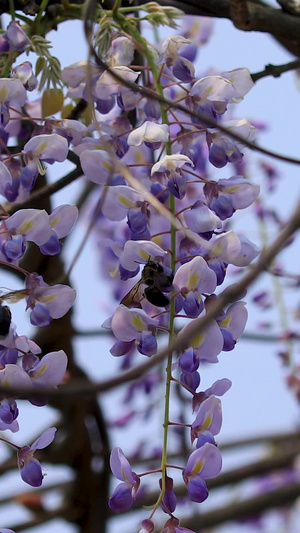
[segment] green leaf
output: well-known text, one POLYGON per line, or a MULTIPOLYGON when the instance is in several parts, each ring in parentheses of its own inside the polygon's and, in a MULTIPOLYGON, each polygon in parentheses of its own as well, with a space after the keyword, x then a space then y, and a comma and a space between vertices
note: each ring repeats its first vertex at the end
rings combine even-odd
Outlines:
POLYGON ((62 109, 64 101, 63 91, 59 89, 48 89, 43 92, 42 98, 42 116, 45 117, 52 115, 56 113, 62 109))
POLYGON ((46 58, 39 56, 36 62, 35 72, 35 76, 38 76, 40 72, 44 69, 46 62, 46 58))

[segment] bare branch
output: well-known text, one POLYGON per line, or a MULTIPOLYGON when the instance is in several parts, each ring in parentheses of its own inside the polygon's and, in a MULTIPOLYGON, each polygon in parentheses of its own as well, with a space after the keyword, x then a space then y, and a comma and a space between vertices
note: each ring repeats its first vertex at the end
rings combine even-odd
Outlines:
POLYGON ((283 73, 300 68, 300 59, 298 59, 285 64, 280 65, 276 65, 268 64, 263 71, 251 74, 252 79, 254 82, 267 76, 280 77, 282 73, 283 73))

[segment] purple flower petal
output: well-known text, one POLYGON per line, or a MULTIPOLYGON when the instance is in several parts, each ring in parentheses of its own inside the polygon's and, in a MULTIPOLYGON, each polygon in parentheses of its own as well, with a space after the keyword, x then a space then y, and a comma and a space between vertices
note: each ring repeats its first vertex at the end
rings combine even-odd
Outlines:
POLYGON ((34 458, 26 464, 24 466, 21 470, 21 477, 23 481, 30 485, 34 487, 38 487, 42 485, 43 476, 41 466, 39 462, 35 459, 34 458))
POLYGON ((111 510, 115 512, 123 512, 129 510, 132 506, 133 502, 132 489, 131 485, 127 483, 120 483, 116 488, 113 493, 109 500, 108 504, 111 510))

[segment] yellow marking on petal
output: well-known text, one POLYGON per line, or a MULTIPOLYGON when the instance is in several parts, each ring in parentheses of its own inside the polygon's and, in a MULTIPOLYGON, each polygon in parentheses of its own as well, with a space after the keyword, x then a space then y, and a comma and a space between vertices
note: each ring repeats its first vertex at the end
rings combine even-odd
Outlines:
POLYGON ((34 372, 34 377, 39 377, 43 375, 46 371, 48 368, 48 364, 44 364, 38 371, 34 372))
POLYGON ((43 142, 39 145, 39 149, 41 153, 43 151, 48 147, 48 143, 45 141, 43 142))
POLYGON ((215 257, 216 257, 221 254, 222 250, 222 244, 220 243, 215 243, 212 249, 212 250, 215 255, 215 257))
POLYGON ((152 242, 153 242, 161 247, 162 247, 162 236, 157 236, 153 238, 152 237, 152 242))
POLYGON ((234 148, 229 149, 231 150, 227 149, 226 150, 226 154, 227 156, 231 156, 234 152, 234 148))
POLYGON ((199 280, 199 275, 195 274, 197 273, 192 273, 189 278, 188 284, 188 288, 189 290, 194 289, 197 287, 199 280))
POLYGON ((17 229, 17 233, 20 234, 25 234, 31 230, 33 226, 33 223, 30 221, 24 221, 22 225, 17 229))
POLYGON ((143 250, 140 250, 139 254, 142 259, 148 261, 150 255, 148 251, 147 253, 147 251, 142 249, 143 250))
POLYGON ((231 317, 229 316, 225 318, 222 321, 218 322, 220 327, 225 327, 229 325, 231 321, 231 317))
POLYGON ((232 193, 238 191, 240 188, 240 186, 238 185, 234 186, 227 188, 226 186, 226 193, 232 193))
MULTIPOLYGON (((45 141, 43 142, 41 142, 31 153, 31 157, 34 158, 39 158, 39 157, 44 150, 48 147, 48 143, 45 141)), ((30 151, 29 154, 30 156, 30 151)))
POLYGON ((134 315, 132 319, 132 323, 135 328, 139 331, 143 331, 147 329, 147 327, 139 315, 134 315))
POLYGON ((53 227, 59 222, 59 217, 54 218, 50 223, 50 226, 53 227))
POLYGON ((105 161, 105 159, 102 163, 103 166, 105 170, 109 171, 110 172, 112 171, 112 167, 110 162, 109 161, 105 161))
POLYGON ((135 202, 134 202, 125 196, 121 195, 117 197, 120 204, 124 205, 124 206, 129 208, 134 206, 135 204, 135 202))
POLYGON ((205 430, 209 428, 211 424, 212 420, 212 416, 208 414, 205 419, 202 425, 201 426, 202 429, 205 430))
POLYGON ((53 295, 42 296, 40 299, 43 303, 48 303, 56 299, 56 295, 53 294, 53 295))
POLYGON ((204 463, 200 461, 199 462, 198 461, 192 470, 190 475, 188 476, 194 476, 198 474, 202 471, 204 463))
POLYGON ((190 341, 189 346, 193 347, 194 348, 200 347, 205 337, 204 335, 200 333, 200 334, 197 335, 190 341))

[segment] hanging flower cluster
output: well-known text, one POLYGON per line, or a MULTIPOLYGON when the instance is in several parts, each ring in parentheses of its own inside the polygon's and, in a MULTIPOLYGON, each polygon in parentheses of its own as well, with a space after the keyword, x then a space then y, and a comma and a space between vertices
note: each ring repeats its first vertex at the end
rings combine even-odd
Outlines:
MULTIPOLYGON (((116 338, 110 352, 115 356, 128 356, 136 347, 140 354, 150 357, 158 352, 157 332, 168 331, 170 341, 175 340, 175 324, 181 327, 178 338, 186 337, 186 324, 207 313, 225 279, 228 265, 248 266, 258 253, 256 246, 244 237, 227 228, 228 221, 239 210, 249 207, 259 195, 259 187, 240 174, 211 179, 209 169, 241 164, 245 143, 255 140, 256 129, 245 119, 223 121, 226 111, 243 99, 253 85, 249 71, 245 68, 202 77, 197 77, 194 63, 197 53, 194 42, 205 43, 211 30, 198 19, 193 43, 185 27, 183 35, 173 34, 156 48, 145 41, 135 26, 135 20, 118 14, 119 31, 112 35, 110 48, 105 54, 110 70, 101 69, 81 61, 64 69, 62 75, 71 107, 80 99, 94 106, 94 119, 89 123, 44 114, 44 119, 32 119, 33 129, 29 135, 20 119, 24 106, 29 117, 31 112, 28 94, 37 84, 29 62, 14 66, 11 77, 0 79, 0 192, 8 202, 21 202, 28 197, 48 165, 65 161, 70 153, 79 159, 84 177, 96 184, 102 193, 101 212, 93 219, 102 265, 120 303, 104 325, 116 338), (20 154, 7 153, 3 148, 13 136, 25 139, 20 154), (136 42, 147 60, 143 73, 133 65, 136 42), (132 84, 144 83, 151 90, 146 95, 132 89, 132 84), (158 101, 154 94, 175 103, 173 107, 158 101), (140 272, 140 279, 127 291, 130 280, 140 272)), ((205 480, 219 475, 223 461, 215 438, 220 432, 222 421, 221 397, 231 386, 229 379, 220 379, 204 391, 199 391, 201 379, 200 368, 203 363, 216 363, 221 352, 233 350, 245 327, 247 315, 244 301, 236 301, 214 318, 206 329, 187 339, 185 350, 178 354, 176 363, 169 355, 166 379, 168 392, 174 380, 189 394, 195 415, 190 424, 191 442, 195 447, 181 471, 190 501, 202 503, 209 495, 205 480)), ((63 204, 50 214, 38 209, 20 209, 10 216, 4 215, 0 225, 0 260, 17 268, 29 242, 35 243, 44 255, 55 255, 61 251, 61 239, 69 234, 77 218, 77 207, 63 204)), ((18 336, 7 309, 4 314, 6 331, 0 346, 0 386, 30 388, 57 385, 63 380, 68 358, 62 350, 39 357, 40 348, 24 336, 18 336)), ((49 287, 38 273, 28 273, 22 297, 26 298, 32 325, 44 326, 68 312, 75 299, 75 290, 59 283, 49 287)), ((165 394, 168 422, 164 437, 159 499, 149 517, 142 522, 141 532, 154 531, 153 515, 159 504, 169 517, 161 533, 189 533, 174 515, 177 505, 174 484, 166 458, 167 430, 171 431, 170 412, 170 392, 165 394)), ((117 512, 129 510, 138 494, 141 475, 135 474, 120 447, 111 452, 111 470, 119 482, 109 501, 110 508, 117 512)), ((50 428, 31 446, 18 449, 18 462, 23 480, 36 487, 42 483, 42 469, 32 453, 52 443, 56 428, 50 428)), ((161 7, 152 2, 144 6, 147 20, 155 25, 167 24, 173 28, 180 13, 175 9, 161 7)), ((22 53, 31 43, 20 24, 12 22, 3 36, 6 48, 22 53)), ((18 430, 16 399, 4 397, 0 402, 0 429, 18 430)), ((96 35, 96 40, 101 50, 101 38, 96 35)), ((13 301, 13 296, 7 295, 7 301, 13 301)))
MULTIPOLYGON (((254 141, 256 130, 246 119, 223 121, 226 111, 243 99, 253 85, 249 71, 245 68, 198 78, 193 63, 196 54, 189 47, 192 43, 188 38, 177 35, 170 36, 156 49, 136 33, 134 24, 123 17, 127 32, 113 36, 107 56, 111 71, 93 72, 92 85, 88 81, 87 63, 80 62, 63 69, 63 80, 70 86, 69 94, 94 102, 96 118, 92 128, 100 133, 97 138, 83 137, 73 150, 79 157, 85 177, 100 187, 104 186, 101 213, 95 220, 102 269, 107 273, 120 304, 102 326, 111 331, 116 339, 111 349, 113 356, 130 356, 135 348, 149 358, 158 352, 157 333, 168 330, 171 341, 175 338, 174 327, 178 317, 181 328, 178 338, 186 338, 188 347, 179 355, 175 363, 168 359, 167 390, 174 380, 188 392, 195 415, 190 424, 191 442, 195 446, 181 472, 190 501, 202 503, 208 496, 206 480, 220 474, 222 458, 215 439, 221 430, 222 414, 220 397, 226 393, 232 384, 228 379, 220 379, 205 391, 199 390, 201 379, 200 370, 203 363, 216 363, 221 352, 233 350, 244 330, 247 319, 245 301, 235 301, 212 320, 207 328, 192 338, 187 338, 186 325, 182 326, 182 320, 188 322, 206 314, 225 280, 228 266, 248 266, 258 253, 256 246, 243 236, 227 229, 229 221, 237 211, 248 208, 259 195, 259 187, 240 174, 210 178, 211 165, 219 169, 233 162, 236 168, 243 160, 244 142, 254 141), (153 92, 181 105, 179 109, 133 91, 126 84, 141 83, 141 72, 131 65, 136 40, 143 49, 146 60, 144 79, 153 92), (139 274, 139 279, 126 294, 131 279, 139 274), (136 115, 133 124, 131 116, 133 109, 136 115), (216 127, 207 126, 214 119, 216 127), (226 129, 218 130, 218 122, 226 129), (231 134, 239 136, 238 141, 231 134)), ((111 471, 119 481, 109 501, 109 507, 117 513, 131 508, 140 491, 141 477, 152 472, 138 474, 133 471, 121 448, 113 448, 111 455, 111 471)), ((170 517, 161 532, 183 531, 174 515, 177 504, 173 478, 168 474, 172 467, 164 459, 161 467, 160 496, 148 519, 143 521, 141 531, 154 531, 153 515, 159 504, 170 517)), ((170 432, 170 398, 167 393, 166 398, 170 432)), ((197 39, 201 42, 202 25, 199 18, 197 39)), ((165 438, 163 445, 163 457, 167 455, 165 438)), ((117 20, 122 29, 122 14, 117 20)), ((157 16, 164 9, 157 6, 157 16)))
MULTIPOLYGON (((1 205, 0 237, 0 262, 26 275, 24 289, 0 295, 0 386, 3 391, 0 396, 0 432, 10 430, 13 434, 19 430, 19 408, 12 390, 22 389, 29 392, 49 388, 56 388, 64 379, 68 362, 67 355, 63 350, 42 354, 41 348, 26 336, 17 334, 17 327, 13 322, 11 309, 6 305, 24 299, 30 314, 30 324, 41 327, 49 325, 52 319, 59 319, 69 311, 75 301, 76 291, 68 286, 58 283, 51 286, 45 282, 42 276, 34 272, 25 272, 20 264, 26 252, 29 243, 34 243, 44 255, 53 256, 60 253, 62 246, 61 239, 69 235, 77 219, 79 209, 72 205, 61 205, 49 213, 42 209, 21 209, 18 205, 28 198, 38 179, 45 174, 48 164, 66 161, 71 141, 79 141, 87 128, 79 123, 65 120, 57 123, 53 118, 49 130, 46 121, 32 122, 33 128, 27 128, 24 109, 30 107, 29 93, 38 86, 30 61, 11 65, 10 76, 0 78, 0 192, 2 197, 10 203, 9 212, 1 205), (16 143, 22 150, 11 150, 16 143)), ((49 428, 30 446, 19 447, 4 438, 0 439, 18 450, 18 465, 22 479, 31 486, 41 486, 44 475, 40 464, 34 457, 35 450, 45 448, 53 441, 57 429, 49 428)), ((6 57, 15 59, 32 45, 24 27, 14 20, 8 26, 1 39, 1 53, 6 57)), ((46 397, 33 395, 29 401, 38 407, 48 404, 46 397)))

